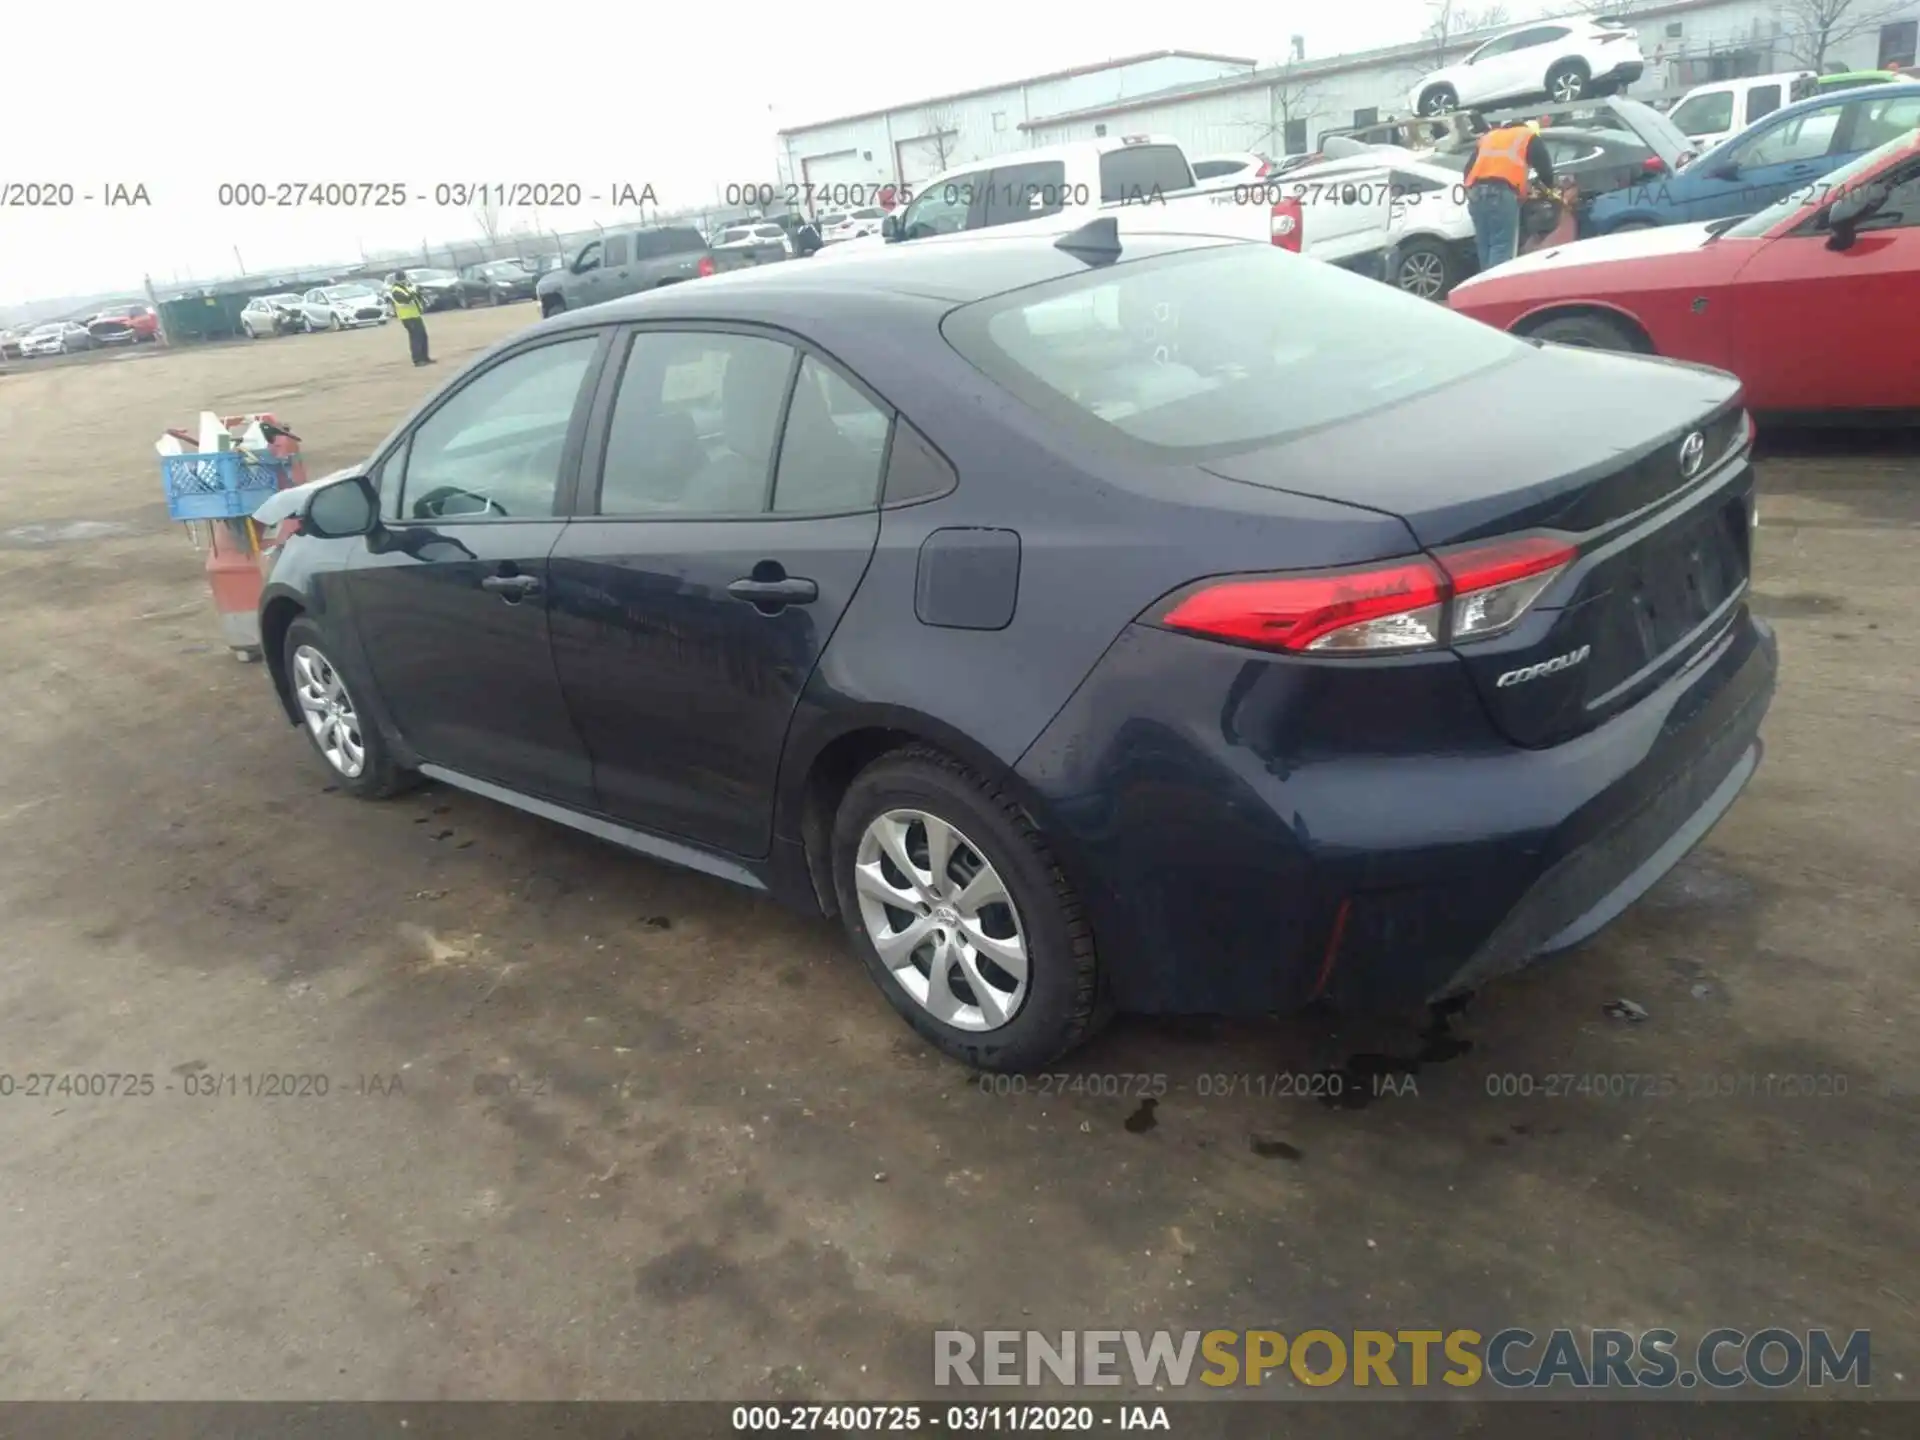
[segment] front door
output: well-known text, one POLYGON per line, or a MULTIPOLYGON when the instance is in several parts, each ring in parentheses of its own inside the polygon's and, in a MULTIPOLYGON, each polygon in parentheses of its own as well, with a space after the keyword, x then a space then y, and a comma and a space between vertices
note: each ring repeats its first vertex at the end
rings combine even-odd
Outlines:
POLYGON ((1758 213, 1800 188, 1810 185, 1841 162, 1832 156, 1838 142, 1843 103, 1838 102, 1776 119, 1736 145, 1712 171, 1696 175, 1691 167, 1684 174, 1689 182, 1689 197, 1678 220, 1704 221, 1758 213))
POLYGON ((737 329, 646 329, 634 333, 622 374, 604 379, 582 478, 583 511, 597 490, 597 515, 574 520, 551 555, 554 651, 561 683, 591 755, 600 810, 627 823, 743 856, 764 855, 770 844, 773 792, 787 731, 801 694, 865 571, 878 536, 878 494, 892 416, 833 366, 783 341, 737 329))
POLYGON ((1756 409, 1920 408, 1920 363, 1915 363, 1916 344, 1903 317, 1920 288, 1920 160, 1910 160, 1884 176, 1887 198, 1858 228, 1855 242, 1845 250, 1829 250, 1823 211, 1790 234, 1765 242, 1739 274, 1730 295, 1733 352, 1742 358, 1741 375, 1756 409))
POLYGON ((428 762, 564 803, 588 805, 592 795, 590 766, 556 679, 548 630, 548 555, 563 530, 564 483, 577 465, 588 384, 604 334, 590 331, 512 352, 464 382, 421 420, 380 471, 385 522, 349 566, 348 584, 362 645, 387 708, 407 742, 428 762))

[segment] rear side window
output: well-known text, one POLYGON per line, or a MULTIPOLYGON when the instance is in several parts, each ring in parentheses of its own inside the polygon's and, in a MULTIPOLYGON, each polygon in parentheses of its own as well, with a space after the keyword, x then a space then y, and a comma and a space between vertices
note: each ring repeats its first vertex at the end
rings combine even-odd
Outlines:
POLYGON ((1177 145, 1130 145, 1103 154, 1100 161, 1101 203, 1151 203, 1167 194, 1192 188, 1192 174, 1182 150, 1177 145))
POLYGON ((1194 163, 1191 170, 1197 180, 1207 180, 1231 173, 1241 168, 1240 162, 1228 160, 1211 160, 1194 163))
POLYGON ((876 505, 892 418, 834 370, 810 356, 803 360, 789 405, 783 432, 774 489, 774 511, 782 513, 847 513, 876 505))
POLYGON ((661 253, 681 253, 698 250, 705 248, 705 241, 697 230, 689 227, 676 227, 660 231, 662 246, 661 253))
POLYGON ((1780 108, 1782 102, 1780 86, 1776 83, 1752 88, 1748 93, 1748 122, 1756 120, 1780 108))
POLYGON ((1090 196, 1067 196, 1064 162, 1041 162, 1029 164, 1004 166, 994 170, 989 178, 983 225, 988 227, 1039 218, 1059 213, 1067 203, 1090 204, 1090 196))
POLYGON ((788 346, 765 338, 718 332, 645 332, 635 335, 619 384, 606 443, 599 511, 608 516, 738 515, 764 512, 772 475, 774 446, 792 369, 793 352, 788 346))
POLYGON ((1091 439, 1123 439, 1181 459, 1232 453, 1397 404, 1524 354, 1523 343, 1495 329, 1336 267, 1253 245, 1230 245, 1144 261, 1033 287, 961 308, 942 327, 950 344, 1003 388, 1091 439))
POLYGON ((629 262, 629 236, 625 234, 615 234, 607 237, 604 242, 603 263, 609 267, 623 266, 629 262))

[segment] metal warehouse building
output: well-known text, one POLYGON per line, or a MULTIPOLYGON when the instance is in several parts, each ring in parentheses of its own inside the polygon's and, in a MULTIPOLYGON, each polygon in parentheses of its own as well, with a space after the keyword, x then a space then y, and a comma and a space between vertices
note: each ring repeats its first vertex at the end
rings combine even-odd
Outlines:
MULTIPOLYGON (((1122 133, 1155 132, 1173 134, 1191 153, 1240 150, 1292 155, 1313 149, 1324 132, 1364 126, 1410 114, 1410 91, 1425 73, 1462 59, 1492 36, 1523 27, 1525 21, 1451 38, 1443 45, 1431 39, 1316 61, 1307 60, 1032 119, 1022 126, 1034 146, 1122 133)), ((1622 18, 1636 28, 1649 66, 1628 93, 1643 100, 1672 97, 1708 81, 1806 68, 1831 71, 1915 65, 1920 0, 1893 7, 1854 29, 1844 21, 1830 28, 1822 56, 1808 17, 1833 11, 1833 0, 1673 0, 1635 8, 1622 18)))
MULTIPOLYGON (((779 162, 790 183, 913 183, 948 166, 1011 150, 1125 133, 1167 133, 1193 153, 1252 150, 1275 155, 1314 150, 1322 134, 1408 115, 1409 91, 1425 73, 1461 59, 1492 36, 1527 24, 1522 21, 1438 41, 1433 38, 1335 57, 1260 68, 1254 61, 1176 51, 1127 59, 781 133, 779 162)), ((1834 11, 1835 0, 1671 0, 1634 7, 1622 18, 1636 27, 1649 67, 1629 93, 1644 99, 1668 98, 1707 81, 1805 68, 1836 70, 1915 65, 1920 0, 1843 17, 1828 29, 1830 43, 1819 47, 1810 17, 1834 11)))
POLYGON ((1033 143, 1027 127, 1039 117, 1123 102, 1127 99, 1254 73, 1258 63, 1253 59, 1171 50, 1128 57, 780 131, 777 160, 781 183, 808 186, 816 195, 825 187, 848 185, 860 194, 890 183, 914 185, 955 163, 1027 147, 1033 143))

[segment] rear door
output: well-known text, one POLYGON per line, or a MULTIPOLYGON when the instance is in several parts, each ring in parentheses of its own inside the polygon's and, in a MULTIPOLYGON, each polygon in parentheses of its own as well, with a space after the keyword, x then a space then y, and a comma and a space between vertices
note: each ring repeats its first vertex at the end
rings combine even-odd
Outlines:
POLYGON ((1788 235, 1765 242, 1738 275, 1729 306, 1732 348, 1752 404, 1764 409, 1920 408, 1920 353, 1904 315, 1910 314, 1920 289, 1920 158, 1913 158, 1887 173, 1888 199, 1858 228, 1855 243, 1843 250, 1829 250, 1824 208, 1788 235))
POLYGON ((592 331, 544 338, 507 353, 461 382, 420 419, 380 467, 384 528, 364 541, 347 568, 356 627, 382 698, 406 739, 429 762, 576 807, 592 802, 591 768, 556 679, 548 630, 548 555, 560 533, 583 437, 590 383, 608 334, 592 331))
POLYGON ((764 855, 770 846, 773 789, 786 734, 797 701, 864 573, 877 539, 879 486, 891 435, 892 412, 830 361, 779 333, 719 326, 635 328, 622 362, 609 365, 595 404, 582 496, 584 515, 569 526, 552 556, 555 658, 561 683, 591 756, 598 809, 631 825, 742 856, 764 855))

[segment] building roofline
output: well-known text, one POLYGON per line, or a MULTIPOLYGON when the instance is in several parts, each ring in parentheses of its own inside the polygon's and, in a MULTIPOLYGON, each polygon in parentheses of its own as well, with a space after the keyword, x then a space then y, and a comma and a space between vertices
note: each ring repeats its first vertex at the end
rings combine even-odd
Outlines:
MULTIPOLYGON (((1264 88, 1280 80, 1309 81, 1369 68, 1391 61, 1413 59, 1436 52, 1430 40, 1421 40, 1280 66, 1273 66, 1241 75, 1179 85, 1115 101, 1023 120, 1015 127, 1023 133, 1060 124, 1131 112, 1150 105, 1172 103, 1187 99, 1264 88)), ((1466 51, 1497 35, 1558 19, 1602 18, 1603 12, 1591 13, 1584 10, 1576 14, 1540 15, 1529 21, 1510 22, 1450 37, 1443 55, 1466 51)), ((1671 0, 1617 17, 1634 24, 1675 14, 1722 5, 1725 0, 1671 0)))
POLYGON ((1181 58, 1253 67, 1259 63, 1254 58, 1178 49, 1167 49, 1131 55, 921 99, 783 128, 775 133, 783 139, 836 125, 851 123, 1059 80, 1069 79, 1160 59, 1181 58))

